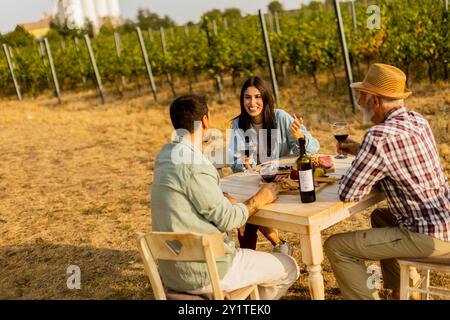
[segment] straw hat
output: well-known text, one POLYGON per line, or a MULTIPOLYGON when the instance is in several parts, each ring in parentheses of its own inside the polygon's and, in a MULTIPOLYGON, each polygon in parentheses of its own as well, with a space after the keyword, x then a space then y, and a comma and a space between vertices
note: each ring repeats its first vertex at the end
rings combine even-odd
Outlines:
POLYGON ((406 75, 399 69, 393 66, 379 63, 371 64, 363 82, 352 83, 351 87, 360 91, 379 96, 395 99, 404 99, 411 95, 411 91, 405 87, 406 83, 406 75))

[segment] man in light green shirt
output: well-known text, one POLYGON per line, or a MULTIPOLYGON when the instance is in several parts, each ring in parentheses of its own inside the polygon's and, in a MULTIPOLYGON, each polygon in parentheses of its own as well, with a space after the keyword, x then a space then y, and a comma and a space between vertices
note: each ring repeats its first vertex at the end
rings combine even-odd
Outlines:
MULTIPOLYGON (((277 197, 277 185, 271 184, 260 189, 257 194, 243 203, 238 203, 231 196, 223 194, 219 184, 220 179, 216 169, 203 155, 201 151, 204 134, 210 126, 210 115, 205 98, 194 95, 178 97, 170 106, 170 116, 178 137, 169 144, 164 145, 157 158, 155 164, 151 206, 152 214, 152 227, 154 231, 211 233, 216 232, 224 233, 240 227, 245 224, 249 216, 253 215, 259 208, 274 201, 277 197)), ((245 249, 237 249, 231 239, 224 236, 225 257, 219 258, 217 262, 222 288, 228 292, 252 284, 258 284, 262 299, 277 299, 283 295, 299 276, 298 266, 293 258, 280 253, 268 253, 245 249)), ((212 291, 206 263, 198 262, 184 262, 160 261, 159 268, 164 284, 173 290, 200 294, 212 291)))

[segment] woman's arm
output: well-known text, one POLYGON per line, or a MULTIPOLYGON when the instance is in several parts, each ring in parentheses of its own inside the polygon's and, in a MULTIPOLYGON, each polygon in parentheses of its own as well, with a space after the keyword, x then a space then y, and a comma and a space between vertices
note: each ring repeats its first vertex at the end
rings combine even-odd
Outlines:
POLYGON ((290 143, 291 150, 294 154, 298 154, 298 144, 297 139, 291 132, 291 127, 295 127, 292 129, 300 131, 304 135, 306 144, 305 145, 307 154, 312 155, 318 153, 320 146, 319 142, 312 135, 303 124, 303 121, 295 117, 295 119, 290 115, 286 111, 286 119, 288 126, 289 130, 287 130, 289 145, 290 143))

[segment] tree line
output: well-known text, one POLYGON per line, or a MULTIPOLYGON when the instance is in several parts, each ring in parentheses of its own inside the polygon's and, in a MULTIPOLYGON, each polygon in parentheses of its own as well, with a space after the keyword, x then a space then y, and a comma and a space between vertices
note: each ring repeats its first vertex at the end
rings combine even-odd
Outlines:
MULTIPOLYGON (((146 73, 136 33, 136 25, 141 28, 152 71, 155 76, 187 79, 190 88, 199 76, 207 75, 213 79, 227 75, 231 75, 233 86, 239 76, 252 74, 257 70, 265 70, 267 66, 258 15, 243 16, 239 9, 232 8, 221 11, 213 10, 204 14, 199 23, 191 22, 179 27, 167 16, 161 17, 147 10, 139 9, 136 22, 127 21, 118 28, 113 28, 111 23, 105 23, 96 35, 88 25, 82 30, 71 30, 64 26, 53 25, 47 37, 50 44, 57 74, 63 90, 94 87, 93 72, 82 36, 87 33, 92 39, 92 43, 100 74, 104 83, 119 86, 123 78, 130 82, 143 83, 146 73), (120 55, 115 40, 114 33, 120 34, 120 55)), ((356 27, 352 22, 351 12, 345 9, 346 4, 341 4, 350 58, 355 78, 361 79, 365 67, 374 62, 383 62, 396 65, 406 72, 409 82, 447 80, 450 61, 449 17, 444 13, 441 1, 429 0, 381 0, 376 2, 380 9, 380 28, 368 28, 367 20, 372 16, 367 11, 367 1, 356 1, 356 27)), ((279 4, 272 5, 266 17, 273 58, 275 62, 277 77, 282 80, 289 74, 311 77, 311 81, 319 86, 318 73, 327 72, 335 86, 341 81, 337 75, 343 64, 333 9, 329 2, 314 2, 301 6, 299 10, 283 11, 279 4)), ((16 76, 22 92, 35 96, 52 87, 47 58, 40 47, 40 43, 19 26, 15 31, 0 37, 0 43, 5 43, 9 46, 16 76)), ((0 55, 0 96, 14 95, 14 88, 6 59, 0 55)))

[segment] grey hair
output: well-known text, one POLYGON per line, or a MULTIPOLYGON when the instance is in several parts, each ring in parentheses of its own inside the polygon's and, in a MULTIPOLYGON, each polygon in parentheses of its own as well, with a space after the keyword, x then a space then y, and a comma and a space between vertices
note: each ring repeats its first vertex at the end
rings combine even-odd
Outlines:
POLYGON ((391 105, 395 104, 396 105, 403 105, 404 103, 404 99, 394 99, 390 98, 380 97, 381 101, 382 99, 383 104, 387 105, 391 105))
POLYGON ((395 105, 403 105, 404 103, 404 99, 394 99, 380 96, 367 93, 367 100, 376 96, 377 97, 382 101, 383 105, 388 105, 386 106, 395 105))

